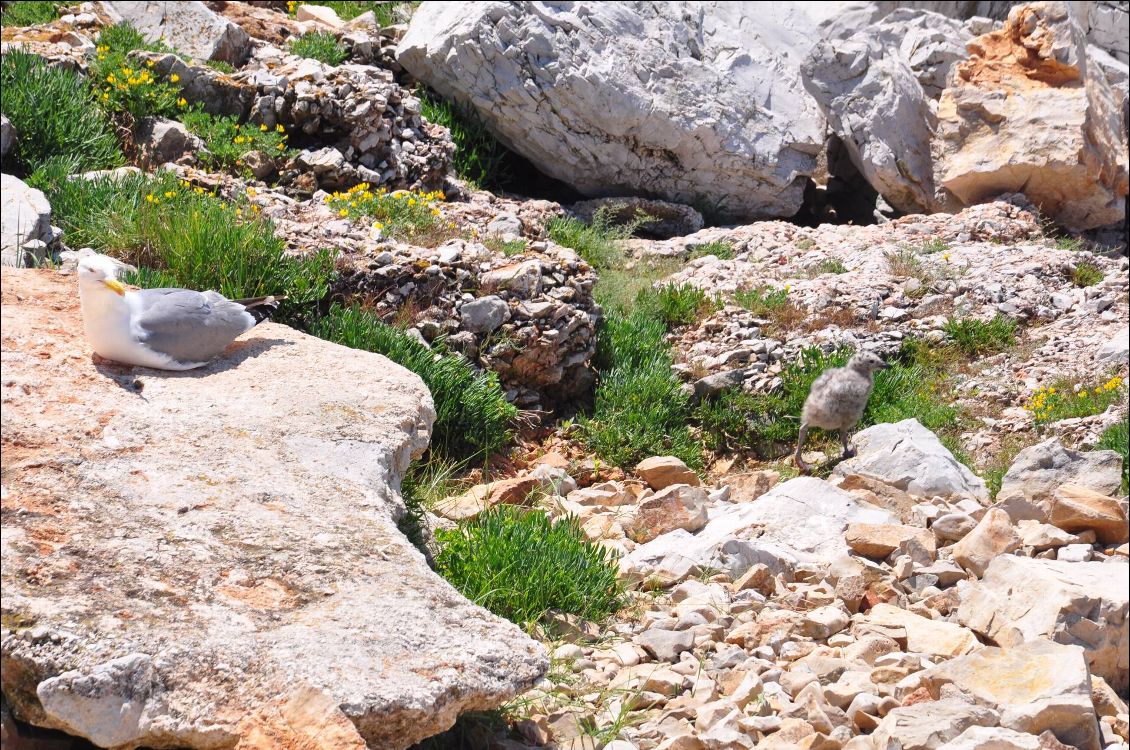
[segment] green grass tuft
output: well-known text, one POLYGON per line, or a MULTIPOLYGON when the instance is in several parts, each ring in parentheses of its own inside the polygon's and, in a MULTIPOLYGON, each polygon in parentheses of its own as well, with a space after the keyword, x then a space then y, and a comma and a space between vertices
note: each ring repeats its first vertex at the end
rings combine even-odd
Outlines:
POLYGON ((433 247, 451 236, 453 224, 441 221, 442 212, 439 206, 445 197, 442 191, 425 192, 421 191, 397 191, 389 194, 384 187, 372 192, 368 183, 360 183, 344 192, 335 192, 326 198, 326 204, 342 218, 365 218, 374 220, 371 225, 385 236, 420 243, 433 247))
POLYGON ((699 245, 693 246, 690 251, 689 259, 695 259, 711 255, 722 260, 727 260, 735 258, 735 253, 731 243, 724 241, 715 241, 699 245))
POLYGON ((1001 352, 1016 344, 1017 322, 999 314, 989 321, 984 321, 972 318, 950 319, 944 324, 943 329, 964 356, 971 357, 1001 352))
POLYGON ((288 136, 281 125, 267 129, 265 125, 241 124, 233 116, 216 116, 203 111, 199 106, 183 114, 182 121, 186 128, 204 141, 207 151, 199 154, 201 162, 210 168, 222 170, 250 172, 242 166, 241 157, 251 151, 260 151, 272 157, 287 157, 295 152, 288 148, 288 136))
POLYGON ((824 258, 812 268, 812 275, 817 276, 825 274, 842 274, 847 272, 847 268, 841 260, 834 258, 824 258))
POLYGON ((77 73, 48 65, 36 55, 16 50, 4 54, 0 66, 0 108, 10 120, 17 134, 14 150, 6 157, 5 171, 11 170, 19 176, 29 175, 51 162, 57 166, 63 164, 72 172, 116 167, 124 163, 111 121, 95 104, 87 82, 77 73))
POLYGON ((332 66, 338 66, 348 58, 348 49, 330 32, 315 31, 306 33, 291 41, 290 48, 292 53, 301 57, 313 59, 332 66))
POLYGON ((432 451, 452 459, 486 458, 504 448, 511 440, 513 423, 517 416, 517 409, 505 399, 496 375, 492 372, 476 372, 469 362, 460 355, 448 352, 440 340, 430 348, 400 329, 384 323, 374 314, 356 307, 347 308, 335 305, 326 315, 313 323, 310 333, 346 346, 382 354, 420 376, 431 392, 437 416, 433 430, 432 451))
POLYGON ((591 416, 580 419, 582 435, 589 449, 604 461, 617 466, 626 467, 652 455, 676 455, 694 469, 702 466, 701 451, 688 426, 691 410, 689 398, 671 369, 672 363, 668 345, 665 340, 666 324, 638 311, 630 316, 610 315, 599 332, 597 361, 599 380, 594 397, 594 407, 591 416))
POLYGON ((457 175, 476 189, 499 189, 512 177, 516 156, 496 139, 476 113, 456 104, 443 99, 434 92, 421 88, 416 93, 421 102, 423 119, 448 128, 456 148, 453 163, 457 175))
POLYGON ((673 284, 667 284, 657 287, 651 287, 641 290, 638 295, 636 306, 643 314, 662 321, 668 328, 695 323, 714 312, 716 308, 714 301, 703 290, 688 284, 679 285, 673 284))
POLYGON ((642 212, 626 224, 615 224, 612 219, 612 212, 605 208, 598 209, 589 225, 571 216, 558 216, 551 219, 546 226, 547 233, 552 242, 574 249, 582 259, 598 270, 614 268, 623 264, 624 256, 622 241, 632 236, 639 228, 653 220, 642 212))
POLYGON ((90 80, 100 106, 111 113, 126 113, 135 120, 148 116, 177 117, 186 103, 180 96, 179 76, 173 74, 162 80, 153 71, 151 64, 129 58, 130 51, 143 50, 155 52, 172 52, 171 48, 162 42, 148 43, 140 33, 126 22, 115 25, 103 28, 96 41, 97 49, 90 70, 90 80))
MULTIPOLYGON (((383 27, 405 22, 410 19, 413 12, 420 2, 400 2, 396 1, 386 2, 378 0, 316 0, 305 4, 328 7, 334 10, 342 21, 350 21, 368 11, 373 11, 378 25, 383 27)), ((290 3, 292 13, 299 3, 290 3)))
POLYGON ((574 517, 552 522, 542 513, 503 505, 488 511, 475 520, 452 531, 437 531, 436 536, 441 548, 436 560, 436 570, 470 599, 497 614, 523 626, 533 625, 551 610, 558 610, 598 622, 619 610, 624 600, 623 589, 617 575, 617 565, 612 552, 587 540, 574 517))
POLYGON ((1041 426, 1067 419, 1085 417, 1103 413, 1113 405, 1124 403, 1126 398, 1125 381, 1119 376, 1112 376, 1103 382, 1087 384, 1074 382, 1069 379, 1062 379, 1049 386, 1039 387, 1024 407, 1032 414, 1035 425, 1041 426))
POLYGON ((1130 432, 1128 432, 1128 420, 1124 418, 1120 422, 1110 426, 1104 431, 1095 447, 1100 450, 1113 450, 1122 455, 1122 478, 1121 491, 1123 495, 1127 494, 1130 483, 1130 432))
POLYGON ((1071 269, 1070 275, 1073 285, 1080 288, 1092 286, 1101 282, 1104 278, 1104 274, 1101 268, 1094 263, 1086 262, 1081 262, 1071 269))
POLYGON ((782 309, 788 304, 788 290, 784 288, 776 289, 764 286, 752 289, 738 290, 733 295, 734 302, 753 313, 758 318, 771 318, 773 314, 782 309))
POLYGON ((211 68, 219 72, 230 75, 236 72, 236 68, 231 64, 223 60, 207 60, 203 62, 207 67, 211 68))
POLYGON ((18 0, 5 4, 0 11, 0 27, 25 27, 49 23, 59 18, 58 3, 39 0, 18 0))

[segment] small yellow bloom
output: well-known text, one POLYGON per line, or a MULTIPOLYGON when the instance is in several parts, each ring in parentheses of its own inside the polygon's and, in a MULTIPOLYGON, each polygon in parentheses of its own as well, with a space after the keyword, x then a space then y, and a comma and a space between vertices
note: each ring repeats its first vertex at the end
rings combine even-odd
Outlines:
POLYGON ((347 217, 349 215, 349 211, 347 209, 343 208, 339 210, 339 216, 343 217, 347 217))
POLYGON ((281 143, 279 144, 278 144, 276 148, 279 150, 283 150, 285 149, 285 145, 281 143))
POLYGON ((259 129, 262 133, 268 130, 267 125, 264 123, 260 125, 259 129))
POLYGON ((151 60, 150 60, 146 62, 146 66, 149 68, 153 68, 155 66, 155 62, 151 60))
POLYGON ((285 129, 283 125, 281 124, 277 124, 276 127, 276 131, 279 133, 284 133, 285 129))
POLYGON ((178 74, 174 73, 169 78, 169 79, 171 83, 175 83, 179 82, 180 78, 178 74))
POLYGON ((258 194, 257 193, 256 189, 252 187, 248 187, 246 190, 246 195, 249 197, 254 197, 258 194))
POLYGON ((154 203, 156 200, 155 196, 152 194, 147 194, 146 197, 146 201, 150 203, 154 203))
POLYGON ((187 104, 187 100, 182 97, 177 100, 177 105, 181 107, 185 107, 187 104))
POLYGON ((379 230, 384 228, 384 224, 378 221, 379 222, 374 222, 373 227, 375 229, 379 230))
POLYGON ((166 191, 163 195, 167 198, 171 198, 175 197, 175 191, 166 191))
POLYGON ((205 194, 205 190, 201 187, 196 187, 195 190, 196 194, 201 195, 205 194))
POLYGON ((106 81, 112 84, 116 82, 116 78, 115 78, 114 74, 110 74, 106 77, 106 81))

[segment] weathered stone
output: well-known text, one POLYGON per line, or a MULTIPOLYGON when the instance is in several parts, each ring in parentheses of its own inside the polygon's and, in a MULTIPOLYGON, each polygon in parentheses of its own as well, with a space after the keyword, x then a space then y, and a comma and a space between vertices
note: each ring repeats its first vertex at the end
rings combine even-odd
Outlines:
POLYGON ((7 156, 15 141, 16 134, 14 128, 6 115, 0 115, 0 158, 7 156))
POLYGON ((5 510, 2 570, 5 628, 2 649, 5 700, 18 718, 111 745, 205 747, 266 744, 304 747, 313 735, 334 746, 402 748, 450 726, 461 711, 497 705, 530 687, 548 668, 544 650, 513 625, 468 602, 429 569, 424 558, 395 527, 405 510, 397 488, 413 457, 426 448, 433 411, 427 390, 418 377, 380 356, 346 348, 265 322, 228 349, 226 356, 188 376, 93 362, 82 329, 74 277, 46 271, 6 270, 3 276, 3 409, 5 510))
POLYGON ((937 108, 938 127, 934 142, 936 184, 967 206, 1005 193, 1021 192, 1059 223, 1075 231, 1117 223, 1125 217, 1125 199, 1130 188, 1125 157, 1127 142, 1119 104, 1101 70, 1087 64, 1085 37, 1064 2, 1036 2, 1013 7, 1003 29, 985 34, 969 42, 970 60, 958 64, 951 84, 944 90, 937 108))
POLYGON ((43 246, 36 243, 49 243, 53 238, 51 227, 51 206, 42 192, 29 186, 14 175, 4 174, 0 178, 0 256, 4 267, 21 267, 40 264, 44 259, 43 246))
POLYGON ((508 304, 496 295, 488 295, 463 304, 459 309, 463 328, 473 333, 494 331, 510 318, 510 312, 508 304))
POLYGON ((772 470, 762 470, 752 472, 726 475, 724 479, 725 485, 731 488, 731 502, 738 503, 746 503, 754 501, 763 495, 779 483, 781 476, 779 472, 772 470))
POLYGON ((1079 537, 1049 524, 1045 524, 1031 520, 1025 520, 1017 523, 1017 529, 1023 547, 1029 547, 1038 552, 1080 542, 1079 537))
POLYGON ((911 494, 925 497, 938 496, 948 497, 959 496, 972 497, 983 501, 988 500, 988 491, 983 480, 954 458, 934 434, 913 418, 899 422, 879 424, 859 432, 853 440, 857 455, 836 465, 833 476, 844 476, 854 473, 872 475, 911 494))
POLYGON ((698 486, 700 482, 698 475, 681 460, 673 456, 655 456, 643 460, 635 467, 635 471, 653 490, 661 490, 671 485, 682 484, 698 486))
POLYGON ((1042 743, 1038 736, 1001 727, 971 726, 951 741, 939 746, 939 750, 1048 750, 1047 746, 1042 743))
POLYGON ((924 672, 920 679, 934 697, 940 697, 944 686, 953 685, 972 697, 980 705, 988 706, 999 713, 1002 727, 1035 734, 1050 730, 1063 742, 1084 750, 1100 750, 1097 720, 1091 698, 1090 674, 1081 647, 1063 645, 1044 640, 1035 640, 1007 649, 991 647, 940 664, 924 672))
POLYGON ((446 498, 438 503, 435 509, 436 515, 454 521, 464 521, 472 519, 487 510, 501 504, 514 505, 528 505, 531 493, 542 487, 542 481, 537 477, 531 475, 504 479, 489 483, 476 485, 461 495, 446 498))
POLYGON ((107 0, 99 3, 103 10, 115 22, 127 21, 151 43, 163 38, 170 46, 197 59, 223 61, 237 66, 244 62, 250 50, 250 39, 247 33, 237 25, 208 9, 205 3, 196 1, 178 3, 173 7, 161 2, 107 0))
POLYGON ((702 488, 685 485, 670 485, 639 503, 636 514, 628 522, 626 532, 635 542, 646 543, 665 533, 678 529, 695 532, 707 524, 707 494, 702 488))
POLYGON ((914 540, 927 550, 932 557, 936 550, 934 536, 928 530, 911 526, 850 523, 845 532, 845 541, 851 550, 860 555, 874 559, 884 559, 908 540, 914 540))
POLYGON ((831 636, 843 630, 850 622, 849 615, 837 606, 824 606, 806 613, 801 623, 801 633, 805 636, 819 640, 826 640, 831 636))
POLYGON ((682 203, 708 206, 720 218, 791 216, 801 206, 804 176, 812 172, 823 137, 823 124, 815 103, 803 91, 794 60, 813 38, 816 25, 802 8, 722 3, 637 3, 628 5, 589 2, 568 6, 531 6, 494 2, 466 6, 439 4, 422 6, 414 15, 408 32, 398 47, 398 60, 408 71, 450 99, 471 105, 504 143, 533 162, 542 171, 589 195, 644 194, 682 203), (513 56, 505 51, 520 47, 537 53, 513 56), (749 102, 759 102, 756 116, 750 117, 749 102))
POLYGON ((899 747, 903 750, 935 750, 956 737, 971 726, 996 726, 999 719, 997 713, 986 707, 976 706, 957 699, 947 699, 938 701, 930 701, 894 709, 885 716, 871 736, 875 748, 899 747))
POLYGON ((1027 519, 1049 522, 1049 502, 1061 485, 1069 484, 1085 488, 1107 495, 1114 495, 1120 491, 1122 459, 1118 452, 1106 450, 1080 452, 1065 448, 1055 437, 1024 449, 1016 456, 1002 480, 997 497, 998 506, 1007 511, 1014 522, 1027 519))
POLYGON ((1074 563, 1026 558, 1004 555, 992 561, 982 579, 964 592, 957 615, 960 622, 1002 647, 1013 648, 1027 641, 1048 638, 1058 643, 1083 647, 1089 668, 1119 690, 1127 690, 1130 665, 1130 625, 1127 620, 1130 597, 1126 584, 1126 571, 1123 566, 1092 562, 1074 563))
POLYGON ((938 539, 944 541, 958 541, 964 537, 976 527, 977 521, 965 513, 948 513, 937 518, 930 526, 931 530, 938 539))
POLYGON ((337 30, 344 26, 344 23, 333 8, 322 6, 301 4, 296 7, 295 18, 299 21, 312 21, 333 30, 337 30))
POLYGON ((974 529, 953 545, 952 552, 954 561, 977 576, 981 576, 996 556, 1010 553, 1020 547, 1021 540, 1007 513, 998 508, 990 508, 974 529))
POLYGON ((1052 525, 1069 532, 1094 531, 1098 540, 1106 544, 1117 544, 1127 541, 1130 536, 1127 515, 1125 511, 1116 499, 1083 487, 1072 485, 1064 485, 1057 489, 1052 499, 1048 522, 1052 525))
POLYGON ((151 169, 169 162, 176 162, 187 156, 193 156, 204 148, 204 141, 191 133, 179 122, 162 118, 148 117, 139 122, 135 136, 135 140, 140 152, 141 163, 151 169))
POLYGON ((531 260, 520 263, 501 267, 480 275, 480 288, 484 293, 491 294, 501 291, 508 292, 520 299, 529 299, 541 293, 542 272, 540 260, 531 260))
POLYGON ((854 619, 862 625, 905 629, 908 651, 930 654, 948 658, 972 652, 981 647, 975 635, 968 629, 953 623, 929 619, 889 604, 878 604, 865 615, 859 615, 854 619))
POLYGON ((660 661, 674 663, 679 661, 679 654, 692 649, 694 645, 694 635, 689 631, 675 631, 653 628, 642 633, 635 638, 635 642, 641 646, 654 658, 660 661))

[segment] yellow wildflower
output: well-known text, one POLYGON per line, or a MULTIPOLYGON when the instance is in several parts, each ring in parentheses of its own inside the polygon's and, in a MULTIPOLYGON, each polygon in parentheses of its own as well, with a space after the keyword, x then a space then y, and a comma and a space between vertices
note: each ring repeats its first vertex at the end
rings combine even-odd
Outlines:
POLYGON ((149 68, 153 68, 155 66, 155 62, 151 60, 150 60, 146 62, 146 66, 149 68))
POLYGON ((262 133, 268 130, 267 125, 264 123, 260 125, 259 129, 262 133))
POLYGON ((187 100, 182 97, 177 100, 177 105, 181 107, 185 107, 187 104, 187 100))
POLYGON ((276 127, 276 131, 280 133, 284 133, 285 129, 283 125, 281 124, 277 124, 276 127))
POLYGON ((276 148, 279 150, 283 150, 285 149, 285 145, 281 143, 279 144, 278 144, 276 148))
POLYGON ((163 195, 167 198, 171 198, 175 197, 175 191, 166 191, 163 195))
POLYGON ((343 208, 339 210, 339 216, 343 217, 347 217, 349 215, 349 211, 347 209, 343 208))
POLYGON ((169 78, 170 83, 175 83, 179 82, 180 78, 178 74, 174 73, 169 78))
POLYGON ((153 194, 147 194, 146 197, 146 201, 150 203, 154 203, 157 200, 153 194))

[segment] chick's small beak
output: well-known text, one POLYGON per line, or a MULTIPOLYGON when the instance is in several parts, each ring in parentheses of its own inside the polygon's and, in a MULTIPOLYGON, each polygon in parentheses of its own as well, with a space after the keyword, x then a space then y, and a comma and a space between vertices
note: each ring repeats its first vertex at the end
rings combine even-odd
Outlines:
POLYGON ((892 365, 886 362, 881 362, 880 367, 880 369, 891 369, 892 365))
POLYGON ((116 280, 110 279, 103 279, 102 283, 119 295, 124 296, 126 289, 125 285, 116 280))

